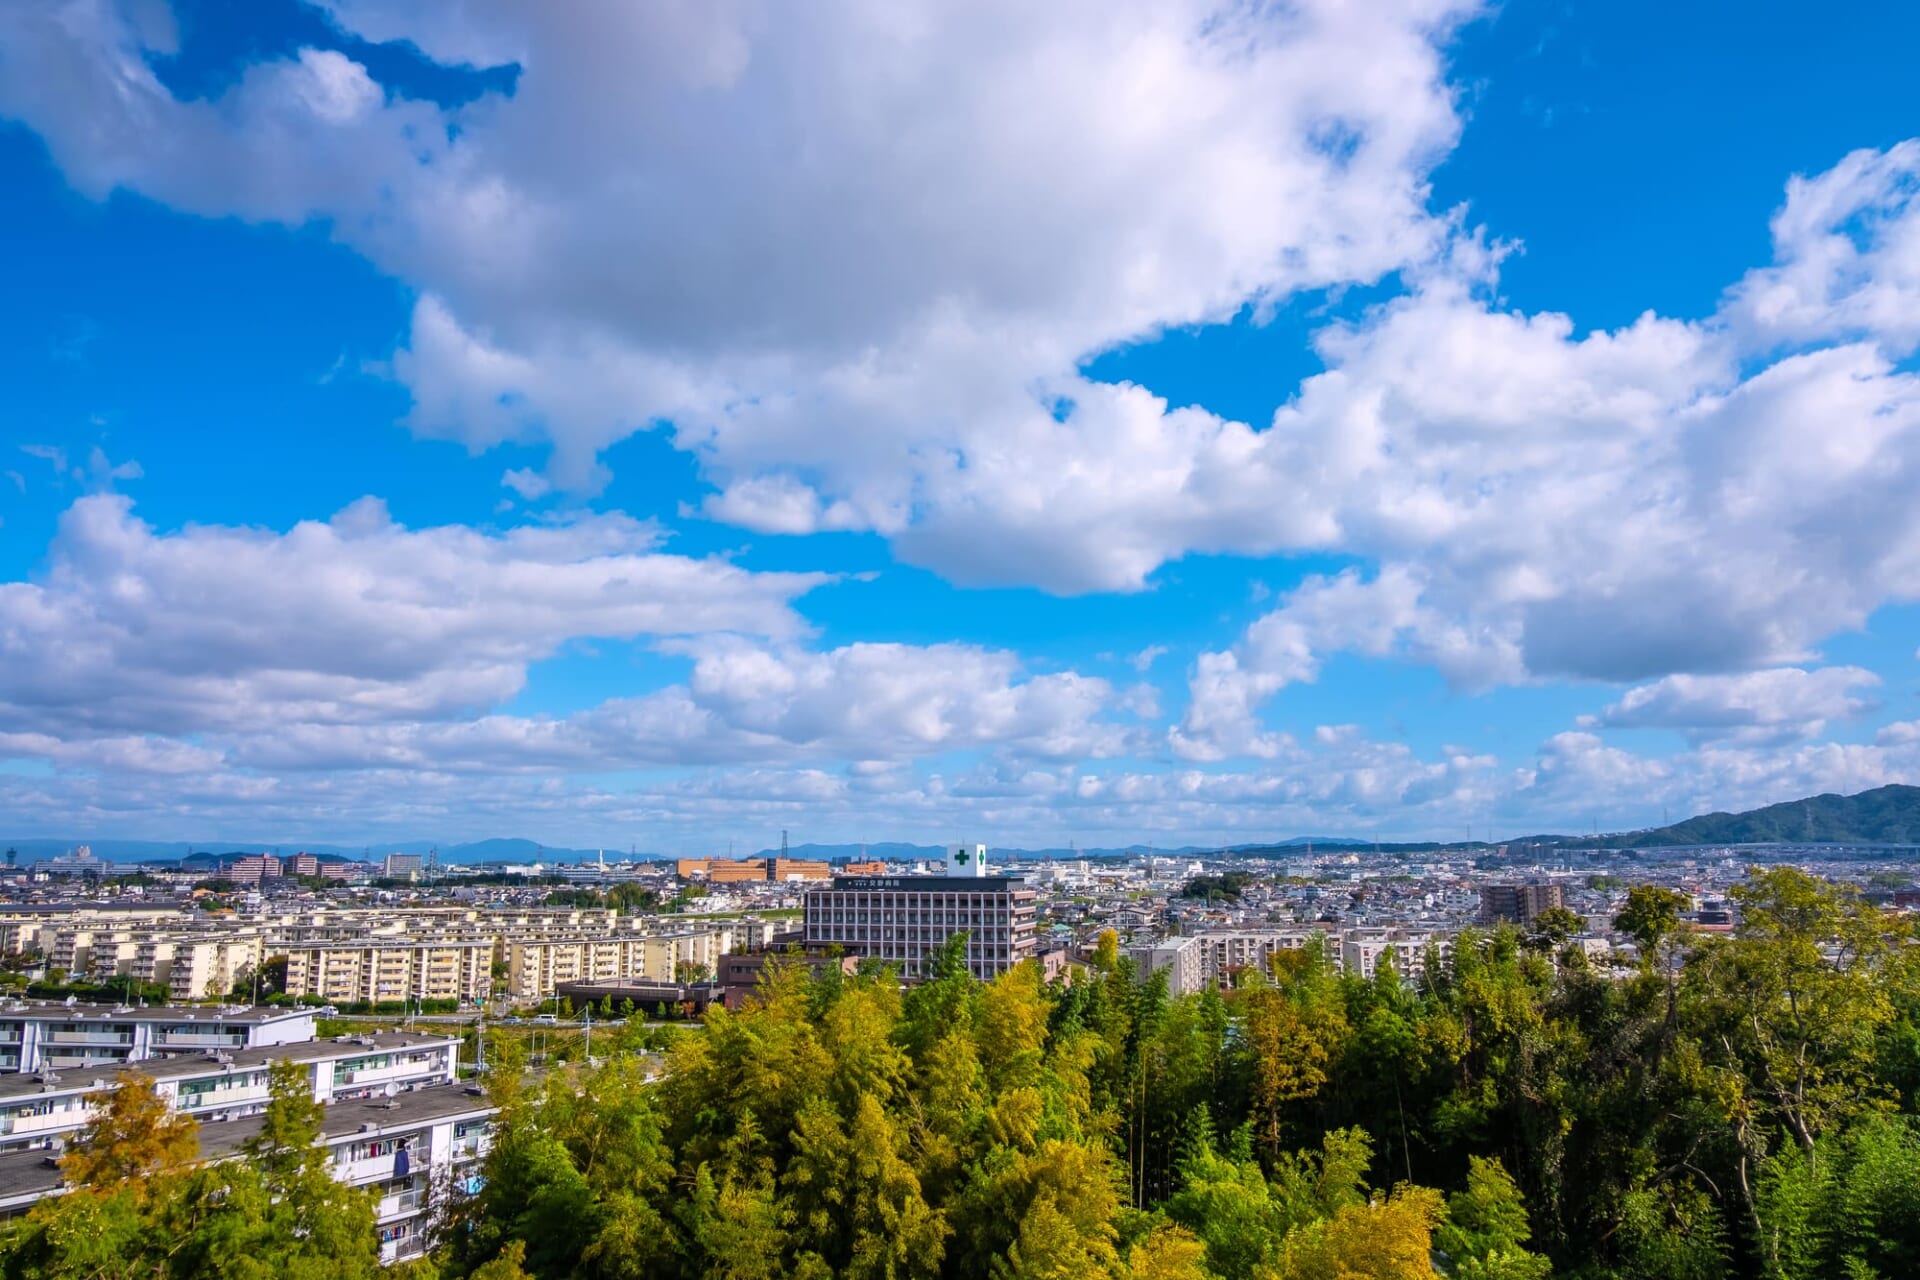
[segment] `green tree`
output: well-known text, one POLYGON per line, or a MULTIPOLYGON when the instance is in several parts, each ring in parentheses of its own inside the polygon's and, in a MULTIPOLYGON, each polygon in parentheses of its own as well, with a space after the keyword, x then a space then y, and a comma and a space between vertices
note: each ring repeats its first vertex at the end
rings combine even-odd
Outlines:
POLYGON ((1447 1213, 1436 1234, 1436 1246, 1449 1262, 1449 1274, 1459 1280, 1544 1280, 1552 1273, 1548 1259, 1524 1249, 1532 1234, 1522 1193, 1498 1161, 1470 1156, 1466 1190, 1447 1197, 1447 1213))
POLYGON ((1433 1229, 1443 1214, 1439 1193, 1427 1188, 1402 1187, 1388 1197, 1342 1208, 1328 1218, 1308 1224, 1290 1236, 1278 1274, 1281 1280, 1430 1280, 1437 1275, 1432 1267, 1433 1229))
POLYGON ((1680 914, 1687 904, 1686 896, 1673 890, 1651 885, 1639 885, 1629 889, 1625 904, 1614 920, 1614 928, 1636 940, 1642 964, 1652 963, 1663 942, 1674 935, 1680 924, 1680 914))

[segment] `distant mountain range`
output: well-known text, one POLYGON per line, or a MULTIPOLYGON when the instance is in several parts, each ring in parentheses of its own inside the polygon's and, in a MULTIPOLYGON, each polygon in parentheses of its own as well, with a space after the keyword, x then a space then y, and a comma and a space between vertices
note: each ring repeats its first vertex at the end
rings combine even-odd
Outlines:
POLYGON ((1563 845, 1645 848, 1672 846, 1771 843, 1853 843, 1920 844, 1920 787, 1894 784, 1847 796, 1829 793, 1776 804, 1741 813, 1713 812, 1660 828, 1595 838, 1543 837, 1563 845))
MULTIPOLYGON (((1594 837, 1546 834, 1505 843, 1533 843, 1568 848, 1654 848, 1675 846, 1793 842, 1920 844, 1920 786, 1889 785, 1850 796, 1824 794, 1739 813, 1712 812, 1663 827, 1594 837)), ((192 855, 233 856, 264 852, 308 852, 322 857, 377 860, 388 852, 427 854, 434 842, 417 840, 350 846, 320 843, 222 841, 192 843, 121 840, 0 839, 0 849, 15 848, 21 863, 57 856, 85 842, 99 858, 117 862, 178 862, 192 855)), ((1207 845, 1021 849, 989 847, 991 859, 1105 859, 1141 854, 1187 857, 1223 852, 1280 857, 1296 855, 1309 845, 1315 850, 1377 851, 1396 854, 1485 848, 1484 843, 1381 842, 1355 837, 1297 836, 1285 840, 1229 846, 1207 845)), ((496 838, 439 846, 440 859, 447 864, 592 862, 602 851, 542 845, 526 838, 496 838)), ((790 857, 830 861, 864 857, 900 862, 940 856, 943 847, 896 842, 864 844, 798 844, 787 849, 790 857)), ((634 856, 626 850, 606 849, 607 861, 624 861, 634 856)), ((773 857, 779 849, 769 848, 734 855, 753 858, 773 857)), ((639 852, 640 860, 672 859, 676 854, 639 852)))

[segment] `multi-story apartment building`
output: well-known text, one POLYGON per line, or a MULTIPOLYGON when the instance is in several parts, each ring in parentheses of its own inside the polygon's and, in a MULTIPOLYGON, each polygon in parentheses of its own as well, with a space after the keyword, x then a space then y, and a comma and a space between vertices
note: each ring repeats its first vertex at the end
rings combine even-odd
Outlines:
POLYGON ((1208 962, 1209 950, 1205 938, 1190 936, 1173 938, 1137 945, 1130 949, 1137 977, 1143 982, 1160 972, 1165 971, 1168 994, 1176 996, 1195 993, 1210 985, 1213 979, 1208 962))
MULTIPOLYGON (((147 1076, 170 1108, 205 1122, 235 1119, 263 1111, 269 1098, 269 1070, 276 1061, 294 1061, 307 1072, 315 1100, 324 1103, 386 1095, 388 1084, 398 1091, 452 1083, 457 1079, 459 1041, 452 1037, 388 1031, 376 1035, 312 1041, 262 1048, 182 1053, 138 1062, 126 1068, 147 1076)), ((0 1077, 0 1151, 48 1147, 70 1140, 93 1117, 96 1101, 112 1081, 99 1071, 44 1071, 0 1077)))
POLYGON ((1505 922, 1527 924, 1548 908, 1565 907, 1565 891, 1562 885, 1553 881, 1538 880, 1515 884, 1491 884, 1480 887, 1480 922, 1489 925, 1505 922))
POLYGON ((470 936, 412 940, 404 937, 364 936, 334 941, 294 941, 280 950, 287 958, 287 993, 296 997, 311 997, 337 1003, 361 1001, 380 1003, 427 999, 450 999, 469 1004, 490 994, 495 942, 490 938, 470 936))
POLYGON ((165 1054, 219 1049, 229 1051, 311 1040, 315 1030, 314 1014, 308 1010, 188 1008, 132 1008, 17 1001, 0 1005, 0 1073, 79 1069, 107 1070, 165 1054))
MULTIPOLYGON (((443 1083, 366 1099, 339 1099, 322 1109, 320 1142, 326 1149, 329 1170, 339 1182, 373 1190, 382 1261, 391 1263, 425 1251, 434 1202, 471 1193, 478 1185, 480 1163, 490 1147, 495 1110, 478 1089, 443 1083)), ((42 1149, 0 1153, 0 1217, 25 1213, 37 1200, 62 1192, 61 1172, 42 1149)), ((200 1159, 216 1162, 240 1157, 246 1141, 259 1133, 261 1117, 256 1115, 201 1125, 199 1133, 200 1159)))
POLYGON ((722 930, 682 930, 640 938, 641 964, 636 976, 663 982, 680 981, 682 974, 697 971, 711 978, 717 973, 721 957, 734 948, 730 934, 722 930))
POLYGON ((614 981, 637 978, 670 982, 693 966, 712 973, 721 954, 770 945, 775 922, 754 917, 689 921, 597 908, 492 908, 464 905, 393 910, 312 908, 231 916, 173 909, 139 915, 67 908, 0 914, 0 949, 44 950, 51 966, 106 982, 119 978, 164 985, 174 1000, 197 1000, 247 989, 247 978, 276 956, 287 959, 287 992, 296 998, 335 1003, 452 999, 466 1004, 492 994, 495 962, 504 964, 509 992, 519 1000, 546 999, 560 983, 614 981))
POLYGON ((1268 972, 1274 955, 1303 948, 1318 938, 1330 963, 1343 971, 1373 979, 1383 958, 1389 958, 1394 970, 1404 977, 1420 974, 1430 952, 1449 958, 1454 944, 1451 932, 1423 927, 1369 927, 1326 932, 1304 929, 1266 930, 1222 930, 1137 944, 1129 949, 1141 981, 1165 969, 1170 994, 1183 994, 1221 983, 1244 971, 1268 972))
POLYGON ((1308 929, 1268 929, 1264 930, 1218 930, 1198 935, 1207 952, 1203 961, 1210 980, 1242 970, 1269 970, 1272 955, 1280 952, 1300 950, 1317 937, 1322 939, 1331 958, 1338 964, 1339 952, 1337 941, 1326 941, 1323 931, 1308 929))
POLYGON ((0 906, 0 952, 38 951, 44 954, 48 949, 52 932, 62 928, 83 925, 98 929, 162 927, 179 924, 186 918, 180 906, 174 904, 129 906, 118 903, 90 903, 0 906))
POLYGON ((209 936, 178 936, 174 938, 167 982, 172 999, 179 1000, 221 997, 258 970, 265 957, 262 934, 257 930, 247 929, 209 936))
POLYGON ((282 863, 278 857, 266 853, 239 858, 226 865, 223 872, 224 878, 243 884, 259 885, 263 880, 279 877, 282 873, 282 863))
POLYGON ((1378 928, 1349 930, 1342 936, 1339 952, 1342 970, 1369 980, 1375 978, 1382 959, 1390 959, 1393 970, 1403 978, 1416 977, 1423 972, 1430 953, 1444 960, 1452 955, 1453 936, 1443 931, 1421 929, 1378 928))
POLYGON ((947 874, 924 876, 836 876, 829 887, 808 892, 805 907, 805 944, 810 949, 838 946, 851 954, 901 963, 909 972, 917 972, 927 956, 956 934, 967 934, 966 959, 970 972, 988 979, 1035 955, 1035 893, 1020 879, 987 875, 984 846, 957 846, 948 851, 947 874))
MULTIPOLYGON (((673 983, 687 966, 697 966, 711 976, 721 956, 736 948, 737 930, 724 926, 651 934, 600 936, 527 936, 510 938, 503 943, 508 993, 514 999, 528 1001, 548 998, 561 984, 615 982, 626 978, 673 983)), ((746 930, 756 938, 760 930, 746 930)))
POLYGON ((382 862, 382 876, 391 879, 414 879, 425 871, 425 858, 419 854, 388 853, 382 862))

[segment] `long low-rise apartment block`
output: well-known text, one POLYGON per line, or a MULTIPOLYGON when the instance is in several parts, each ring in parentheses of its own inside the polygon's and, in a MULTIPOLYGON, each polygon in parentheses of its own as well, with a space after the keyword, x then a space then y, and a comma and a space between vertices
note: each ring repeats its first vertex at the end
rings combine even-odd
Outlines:
POLYGON ((258 995, 255 984, 270 960, 285 959, 285 994, 298 1001, 343 1005, 448 1000, 468 1005, 502 993, 522 1002, 549 998, 561 983, 630 980, 677 982, 693 972, 714 973, 721 955, 768 945, 776 926, 760 917, 665 917, 603 909, 452 906, 394 910, 346 909, 213 916, 185 911, 105 912, 83 906, 0 914, 0 952, 39 955, 48 971, 109 985, 125 981, 129 1000, 140 986, 163 986, 175 1002, 258 995))
MULTIPOLYGON (((173 1110, 207 1121, 237 1119, 263 1111, 269 1097, 269 1070, 276 1061, 295 1061, 309 1074, 314 1100, 324 1103, 384 1096, 389 1085, 398 1091, 453 1083, 457 1077, 459 1040, 448 1036, 388 1032, 232 1051, 195 1052, 150 1059, 117 1068, 146 1075, 173 1110)), ((60 1145, 72 1139, 94 1115, 94 1100, 113 1083, 114 1074, 92 1068, 0 1076, 0 1152, 60 1145)))
MULTIPOLYGON (((478 1187, 480 1162, 490 1148, 495 1110, 479 1089, 455 1084, 440 1084, 369 1099, 338 1100, 323 1108, 320 1141, 327 1149, 329 1169, 338 1181, 375 1192, 376 1224, 383 1261, 393 1262, 423 1253, 429 1242, 434 1201, 469 1194, 478 1187)), ((0 1216, 17 1216, 45 1197, 64 1192, 60 1170, 43 1149, 0 1153, 0 1216)), ((213 1161, 238 1158, 246 1141, 260 1133, 261 1117, 255 1116, 201 1125, 199 1137, 201 1159, 213 1161)))
POLYGON ((515 938, 505 943, 508 994, 518 1000, 538 1000, 553 995, 561 984, 613 982, 628 979, 668 983, 682 981, 690 971, 714 974, 721 956, 737 949, 734 931, 724 928, 677 930, 653 935, 601 938, 515 938))
POLYGON ((259 1008, 98 1006, 35 1001, 0 1002, 0 1073, 77 1070, 108 1070, 167 1054, 251 1049, 311 1040, 316 1032, 312 1010, 259 1008))
POLYGON ((278 952, 286 956, 286 991, 291 996, 317 998, 333 1003, 365 1002, 384 1003, 431 999, 450 999, 469 1004, 490 994, 496 945, 492 938, 474 937, 415 940, 402 937, 377 936, 326 942, 291 942, 278 952))

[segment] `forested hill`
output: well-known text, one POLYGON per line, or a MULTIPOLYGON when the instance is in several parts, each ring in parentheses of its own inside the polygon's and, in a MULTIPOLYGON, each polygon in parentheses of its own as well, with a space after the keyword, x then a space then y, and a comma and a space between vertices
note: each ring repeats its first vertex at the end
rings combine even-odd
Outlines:
POLYGON ((1600 839, 1602 844, 1640 848, 1679 845, 1815 841, 1824 842, 1920 843, 1920 786, 1889 785, 1850 796, 1825 794, 1773 805, 1739 814, 1718 812, 1701 815, 1667 827, 1600 839))

